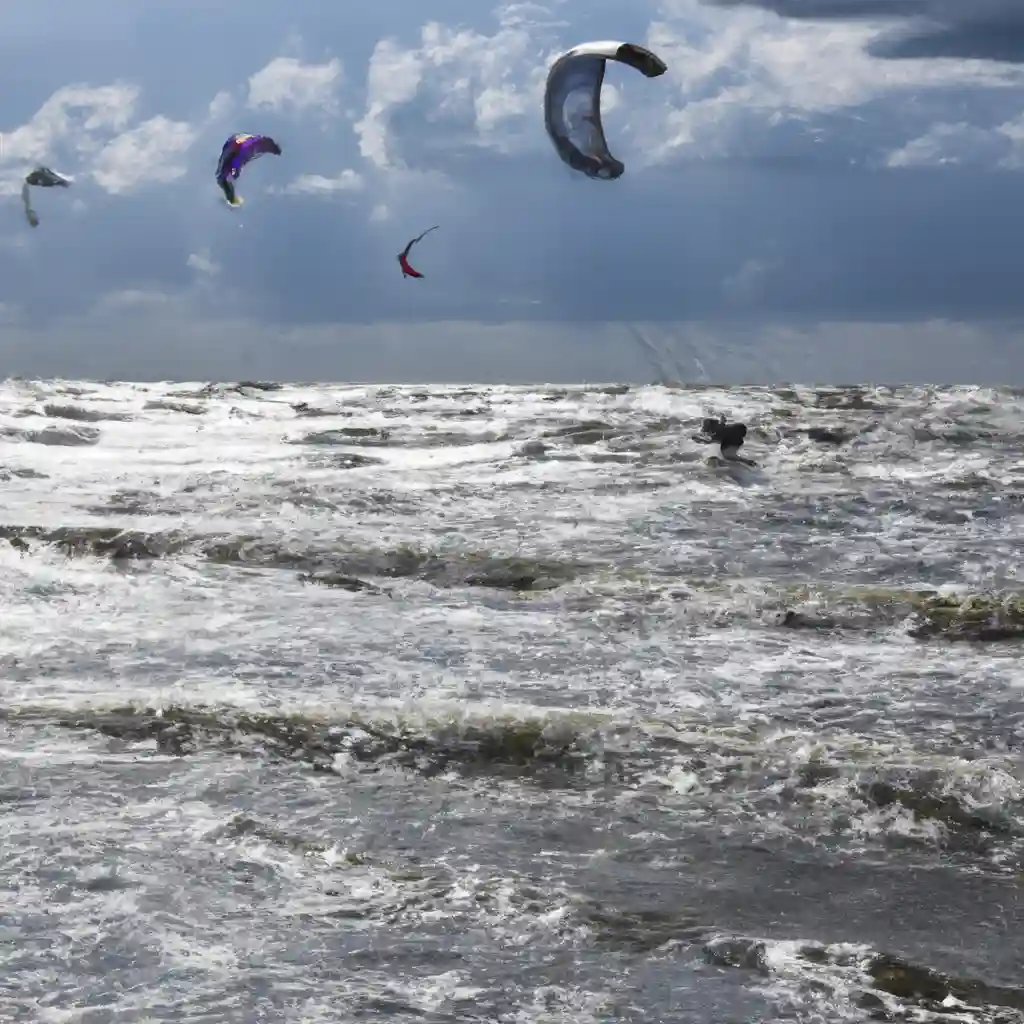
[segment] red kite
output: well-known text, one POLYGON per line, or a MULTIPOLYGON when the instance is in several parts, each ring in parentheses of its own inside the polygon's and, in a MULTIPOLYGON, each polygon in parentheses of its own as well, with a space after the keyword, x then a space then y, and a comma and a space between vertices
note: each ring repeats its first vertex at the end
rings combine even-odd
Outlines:
POLYGON ((403 277, 423 278, 425 276, 413 268, 408 262, 407 258, 412 246, 421 240, 425 235, 434 230, 440 226, 436 225, 410 241, 403 251, 397 258, 402 269, 403 277))

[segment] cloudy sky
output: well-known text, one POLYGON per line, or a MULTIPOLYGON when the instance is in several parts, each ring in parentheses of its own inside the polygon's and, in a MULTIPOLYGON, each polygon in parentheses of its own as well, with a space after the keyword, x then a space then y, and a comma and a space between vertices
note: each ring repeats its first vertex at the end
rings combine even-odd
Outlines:
POLYGON ((1024 231, 1024 7, 1018 0, 552 0, 487 6, 475 0, 378 0, 371 4, 251 0, 243 8, 207 0, 36 0, 0 8, 0 373, 106 377, 506 380, 653 379, 657 374, 716 380, 903 380, 1024 382, 1024 293, 1020 244, 1024 231), (586 39, 626 39, 653 48, 670 67, 659 80, 613 64, 605 81, 604 120, 611 147, 628 169, 618 182, 590 181, 562 166, 544 132, 541 99, 547 66, 560 51, 586 39), (220 145, 232 131, 269 132, 284 150, 248 166, 238 184, 246 206, 229 210, 212 179, 220 145), (35 190, 40 228, 27 226, 19 197, 21 176, 39 162, 75 177, 71 190, 35 190), (394 257, 410 237, 440 223, 414 253, 425 280, 403 280, 394 257))

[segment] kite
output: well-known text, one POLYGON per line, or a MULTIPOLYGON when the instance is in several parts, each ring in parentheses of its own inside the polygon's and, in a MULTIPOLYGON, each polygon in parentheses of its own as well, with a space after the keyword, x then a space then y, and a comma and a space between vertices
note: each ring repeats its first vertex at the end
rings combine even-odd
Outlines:
POLYGON ((625 63, 650 79, 666 73, 667 65, 652 52, 636 44, 610 41, 597 41, 578 45, 560 56, 551 67, 547 79, 544 101, 545 127, 560 157, 569 167, 595 179, 614 180, 624 174, 625 166, 609 152, 601 120, 601 93, 607 60, 625 63))
POLYGON ((233 182, 237 180, 243 168, 252 160, 266 153, 281 154, 281 148, 271 137, 264 135, 234 134, 223 145, 217 168, 216 180, 230 206, 242 206, 243 200, 236 195, 233 182))
POLYGON ((38 215, 31 206, 30 186, 37 187, 69 187, 71 183, 70 179, 53 171, 49 168, 40 166, 36 168, 25 177, 21 192, 26 218, 32 227, 37 227, 40 221, 38 215))
POLYGON ((425 276, 413 268, 408 262, 407 258, 412 246, 432 231, 436 229, 440 225, 435 225, 410 241, 403 251, 397 258, 401 266, 403 277, 423 278, 425 276))

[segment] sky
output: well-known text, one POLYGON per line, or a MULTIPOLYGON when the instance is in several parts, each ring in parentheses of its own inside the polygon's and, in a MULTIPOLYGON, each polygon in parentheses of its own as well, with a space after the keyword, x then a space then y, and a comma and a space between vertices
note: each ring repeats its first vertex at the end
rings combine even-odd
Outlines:
POLYGON ((376 0, 375 4, 251 0, 242 8, 200 0, 38 0, 0 6, 0 375, 117 379, 252 379, 515 382, 609 380, 1024 383, 1024 300, 1019 243, 1024 233, 1024 7, 1016 0, 553 0, 486 5, 476 0, 376 0), (562 50, 591 39, 623 40, 649 47, 669 65, 665 76, 649 80, 624 65, 608 65, 602 99, 605 134, 627 172, 617 181, 592 181, 562 165, 544 131, 542 100, 547 69, 562 50), (245 206, 229 209, 213 179, 223 139, 237 131, 270 133, 283 149, 248 165, 237 185, 245 206), (27 225, 19 196, 23 175, 39 163, 74 177, 70 190, 34 190, 40 227, 27 225), (412 253, 423 280, 404 280, 394 257, 411 237, 439 223, 412 253))

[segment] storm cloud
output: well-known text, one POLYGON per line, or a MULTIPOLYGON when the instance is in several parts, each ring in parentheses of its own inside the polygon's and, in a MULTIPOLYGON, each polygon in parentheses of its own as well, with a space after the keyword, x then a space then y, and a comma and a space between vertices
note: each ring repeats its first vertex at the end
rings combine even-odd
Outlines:
POLYGON ((1024 64, 1024 6, 1017 0, 710 0, 719 6, 759 6, 787 18, 810 20, 866 20, 889 23, 890 27, 868 45, 868 52, 888 59, 929 58, 979 59, 1024 64))

